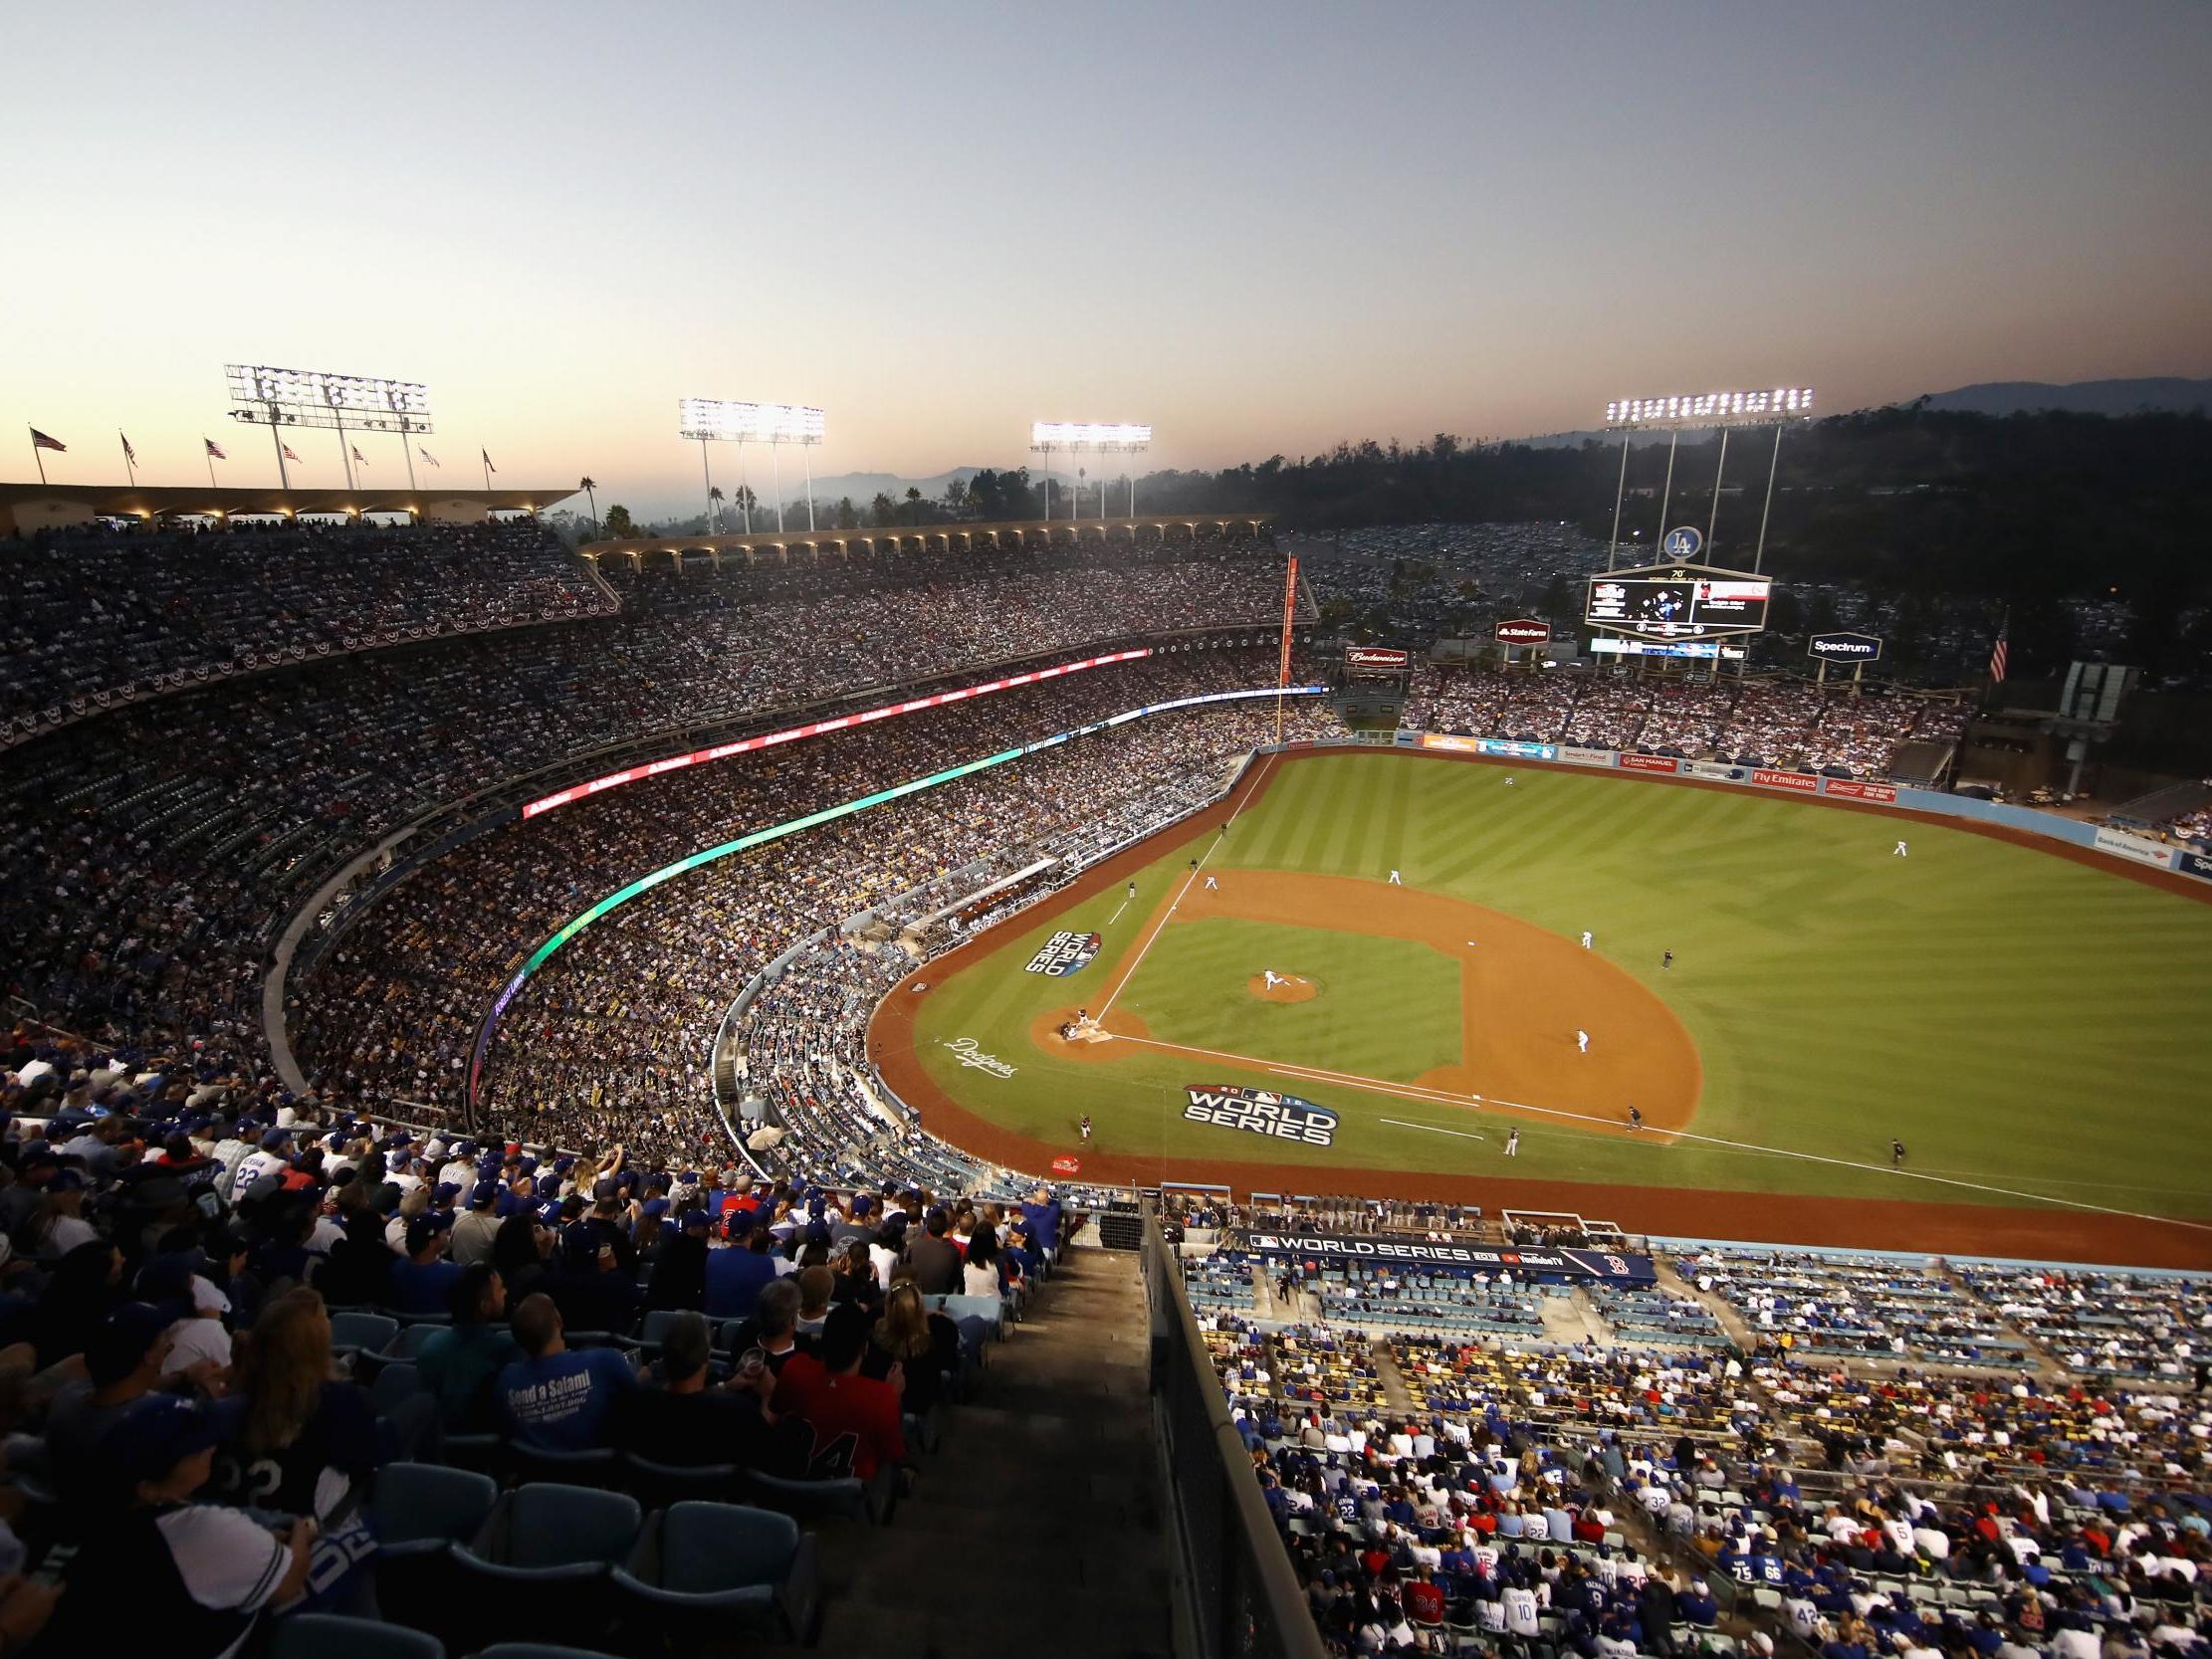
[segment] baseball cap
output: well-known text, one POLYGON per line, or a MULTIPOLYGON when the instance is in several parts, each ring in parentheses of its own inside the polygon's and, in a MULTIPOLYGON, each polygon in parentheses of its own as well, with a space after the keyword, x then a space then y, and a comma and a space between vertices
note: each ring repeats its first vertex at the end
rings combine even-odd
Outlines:
POLYGON ((57 1170, 49 1183, 49 1190, 56 1192, 81 1189, 87 1185, 86 1178, 80 1169, 65 1167, 57 1170))
POLYGON ((406 1236, 408 1252, 412 1254, 424 1248, 432 1239, 448 1230, 449 1223, 444 1216, 433 1213, 424 1213, 413 1218, 408 1225, 406 1236))
POLYGON ((705 1211, 696 1209, 684 1211, 681 1220, 681 1226, 686 1231, 696 1228, 705 1229, 711 1225, 710 1217, 705 1211))
POLYGON ((290 1129, 272 1128, 263 1135, 260 1144, 264 1150, 276 1150, 288 1144, 293 1137, 290 1129))
POLYGON ((100 1322, 93 1332, 86 1348, 86 1368, 95 1387, 105 1387, 119 1381, 135 1369, 175 1322, 169 1311, 140 1301, 121 1305, 100 1322))
POLYGON ((219 1444, 223 1436, 213 1413, 182 1397, 156 1393, 140 1398, 110 1428, 100 1443, 100 1453, 114 1473, 130 1486, 167 1476, 184 1459, 219 1444))
POLYGON ((472 1208, 484 1208, 496 1202, 502 1189, 496 1180, 482 1179, 475 1183, 470 1192, 469 1203, 472 1208))
POLYGON ((434 1188, 432 1196, 434 1204, 449 1207, 460 1194, 461 1188, 457 1182, 438 1182, 434 1188))
POLYGON ((856 1217, 866 1216, 872 1213, 876 1204, 872 1196, 863 1193, 855 1196, 851 1206, 851 1214, 856 1217))

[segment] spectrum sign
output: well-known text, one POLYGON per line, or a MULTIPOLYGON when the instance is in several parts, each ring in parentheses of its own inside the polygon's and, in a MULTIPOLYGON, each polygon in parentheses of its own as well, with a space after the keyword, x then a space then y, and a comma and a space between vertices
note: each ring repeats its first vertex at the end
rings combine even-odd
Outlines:
POLYGON ((1152 648, 1139 648, 1059 665, 773 732, 748 737, 631 767, 554 792, 523 806, 524 819, 634 781, 705 763, 1009 690, 1100 667, 1146 658, 1154 654, 1152 648))

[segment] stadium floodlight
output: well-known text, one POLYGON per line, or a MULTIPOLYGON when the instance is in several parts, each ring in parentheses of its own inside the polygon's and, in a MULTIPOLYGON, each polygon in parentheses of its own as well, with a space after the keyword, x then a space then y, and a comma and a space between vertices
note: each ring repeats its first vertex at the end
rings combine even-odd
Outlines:
POLYGON ((1775 439, 1753 569, 1761 569, 1782 433, 1787 426, 1814 417, 1814 393, 1811 387, 1777 387, 1768 389, 1723 391, 1609 401, 1605 408, 1605 428, 1624 433, 1608 570, 1613 569, 1623 507, 1630 438, 1637 430, 1669 432, 1666 478, 1660 497, 1659 534, 1666 532, 1675 451, 1681 431, 1719 429, 1720 445, 1706 541, 1709 546, 1716 521, 1730 429, 1738 427, 1773 426, 1775 439))
MULTIPOLYGON (((1150 448, 1154 429, 1148 424, 1093 422, 1032 421, 1029 449, 1036 453, 1105 454, 1142 452, 1150 448)), ((1135 481, 1133 473, 1129 481, 1129 517, 1135 518, 1135 481)), ((1106 518, 1106 494, 1103 479, 1100 486, 1101 518, 1106 518)), ((1049 495, 1049 472, 1046 477, 1046 519, 1051 518, 1049 495)))
POLYGON ((411 491, 415 486, 411 439, 433 433, 427 388, 417 382, 262 365, 227 364, 226 368, 235 421, 270 426, 282 484, 289 489, 284 445, 278 429, 286 426, 334 430, 349 490, 356 487, 352 450, 345 438, 347 428, 398 435, 411 491))
POLYGON ((1605 406, 1605 425, 1608 430, 1656 430, 1777 424, 1812 418, 1815 398, 1812 388, 1783 388, 1749 391, 1722 391, 1664 397, 1613 400, 1605 406))
MULTIPOLYGON (((743 446, 748 442, 769 444, 772 448, 772 471, 774 477, 778 533, 784 528, 776 450, 785 443, 807 448, 824 442, 825 418, 820 408, 693 397, 679 400, 679 437, 701 442, 703 470, 709 494, 709 531, 714 530, 718 518, 705 445, 719 440, 740 445, 741 489, 739 497, 746 532, 750 533, 750 503, 744 479, 743 446)), ((809 458, 806 462, 806 494, 809 531, 816 529, 809 458)))

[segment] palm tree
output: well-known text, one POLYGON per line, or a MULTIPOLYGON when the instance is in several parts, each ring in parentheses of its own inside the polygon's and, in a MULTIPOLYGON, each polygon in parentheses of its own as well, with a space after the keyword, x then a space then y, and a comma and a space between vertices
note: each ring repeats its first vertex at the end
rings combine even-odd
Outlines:
POLYGON ((725 499, 724 493, 721 488, 711 486, 708 492, 710 507, 708 518, 708 533, 715 533, 718 527, 720 505, 725 499))
POLYGON ((595 481, 586 475, 579 480, 579 489, 586 493, 590 508, 594 539, 598 534, 598 523, 595 506, 595 481))
POLYGON ((910 486, 906 493, 906 499, 913 517, 913 522, 918 525, 921 521, 921 509, 922 495, 918 488, 910 486))

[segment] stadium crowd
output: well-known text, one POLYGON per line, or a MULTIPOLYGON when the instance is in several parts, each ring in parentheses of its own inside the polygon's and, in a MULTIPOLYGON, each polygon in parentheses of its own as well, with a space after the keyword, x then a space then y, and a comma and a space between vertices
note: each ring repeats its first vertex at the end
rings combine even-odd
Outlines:
MULTIPOLYGON (((980 1384, 985 1345, 1007 1334, 1083 1220, 1062 1194, 1031 1186, 999 1203, 914 1183, 821 1189, 763 1179, 728 1157, 664 1164, 608 1142, 577 1152, 424 1132, 292 1100, 268 1086, 203 1082, 183 1056, 18 1041, 4 1055, 10 1134, 0 1149, 0 1408, 9 1454, 0 1487, 0 1639, 7 1649, 215 1659, 250 1651, 300 1615, 346 1614, 426 1629, 464 1653, 494 1640, 615 1641, 619 1622, 699 1616, 807 1640, 820 1594, 813 1537, 777 1515, 888 1518, 902 1493, 924 1484, 941 1417, 980 1384)), ((305 1646, 338 1633, 301 1625, 305 1646)))
MULTIPOLYGON (((1458 1651, 1466 1644, 1589 1659, 1812 1646, 1829 1659, 1882 1655, 2078 1659, 2201 1653, 2209 1629, 2196 1586, 2212 1560, 2206 1478, 2211 1417, 2184 1337, 2206 1314, 2202 1285, 2184 1278, 1970 1268, 1959 1285, 1894 1265, 1802 1252, 1680 1264, 1754 1316, 1782 1315, 1738 1349, 1684 1292, 1593 1287, 1595 1306, 1635 1320, 1621 1343, 1554 1344, 1508 1328, 1479 1336, 1423 1334, 1430 1312, 1372 1296, 1312 1323, 1303 1296, 1262 1318, 1277 1260, 1227 1250, 1192 1264, 1186 1280, 1225 1394, 1326 1638, 1342 1652, 1458 1651), (1854 1297, 1897 1343, 1806 1340, 1854 1297), (2008 1322, 2039 1340, 2039 1371, 1971 1348, 2008 1322)), ((1423 1274, 1433 1285, 1457 1276, 1479 1298, 1485 1275, 1423 1274)))
POLYGON ((408 526, 240 520, 225 528, 67 526, 0 543, 0 575, 13 601, 0 625, 0 740, 13 741, 123 700, 263 667, 429 637, 612 613, 617 603, 581 562, 532 521, 408 526))
MULTIPOLYGON (((1017 656, 1093 643, 1084 626, 1128 633, 1271 617, 1279 604, 1270 562, 1204 545, 1147 555, 1143 581, 1099 569, 1099 549, 1034 554, 1034 570, 968 575, 962 562, 908 554, 888 596, 855 591, 867 571, 774 565, 696 578, 729 600, 691 621, 640 598, 635 612, 335 658, 133 703, 16 748, 1 786, 8 807, 0 834, 0 923, 14 946, 6 986, 44 1020, 109 1041, 196 1042, 251 1077, 266 1069, 255 988, 277 931, 329 875, 414 817, 514 774, 679 724, 785 708, 798 698, 863 691, 895 670, 969 668, 977 652, 1017 656), (840 595, 836 607, 806 604, 815 587, 840 595), (749 575, 760 584, 758 604, 737 603, 749 575), (1101 588, 1115 595, 1111 607, 1082 597, 1101 588), (999 610, 1005 584, 1023 601, 999 610)), ((335 593, 350 592, 344 571, 351 549, 425 546, 443 570, 453 548, 463 567, 569 558, 549 536, 529 525, 302 533, 335 593)), ((204 600, 209 614, 251 614, 249 596, 204 600)), ((240 530, 245 546, 291 546, 283 534, 240 530)), ((219 565, 224 581, 251 587, 249 566, 219 565)), ((3 556, 54 557, 52 550, 11 548, 3 556)))
POLYGON ((1955 700, 1899 694, 1857 697, 1847 684, 1824 687, 1790 679, 1643 679, 1613 671, 1439 668, 1424 664, 1415 676, 1403 725, 1445 732, 1555 742, 1855 775, 1884 774, 1899 746, 1909 740, 1954 744, 1963 732, 1969 710, 1955 700))

